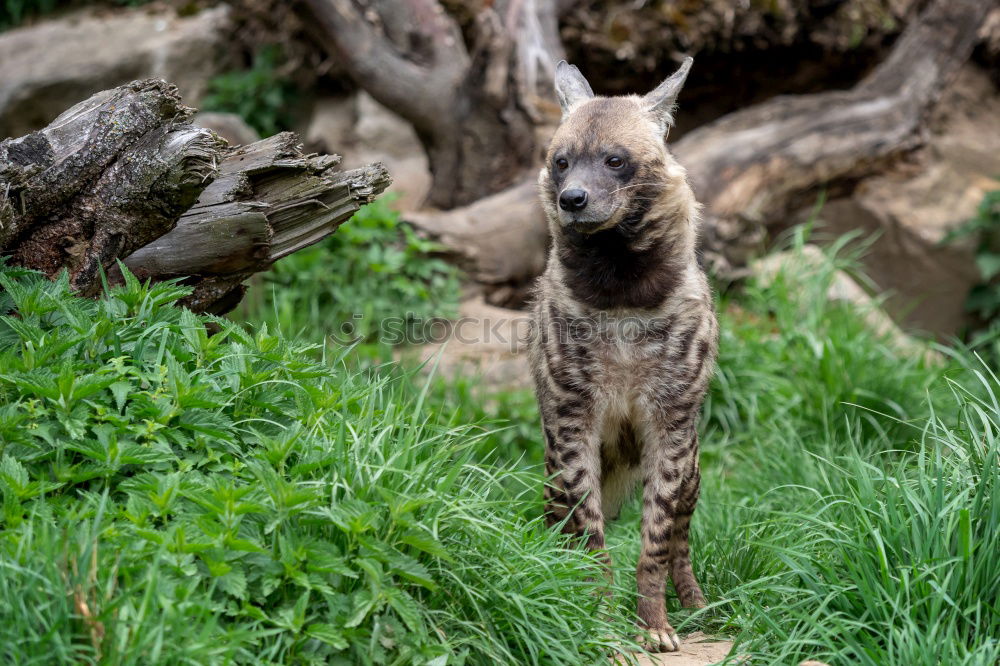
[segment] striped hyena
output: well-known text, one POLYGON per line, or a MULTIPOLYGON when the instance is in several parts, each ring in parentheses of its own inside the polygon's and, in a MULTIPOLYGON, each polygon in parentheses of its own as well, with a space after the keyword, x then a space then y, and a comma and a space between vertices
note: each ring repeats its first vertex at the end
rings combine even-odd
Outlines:
POLYGON ((597 97, 577 68, 562 61, 557 68, 556 88, 563 111, 563 120, 554 135, 538 182, 553 241, 547 267, 537 286, 533 314, 531 361, 546 443, 547 513, 551 524, 564 522, 564 530, 584 536, 589 547, 604 552, 605 519, 615 518, 620 505, 640 478, 643 484, 642 546, 637 568, 638 618, 651 637, 652 650, 676 651, 679 639, 667 619, 664 601, 665 576, 669 572, 682 605, 700 607, 705 603, 689 559, 688 528, 699 492, 697 417, 714 367, 718 335, 711 290, 695 256, 699 208, 682 168, 671 155, 665 143, 675 101, 693 61, 688 57, 677 72, 646 96, 597 97))

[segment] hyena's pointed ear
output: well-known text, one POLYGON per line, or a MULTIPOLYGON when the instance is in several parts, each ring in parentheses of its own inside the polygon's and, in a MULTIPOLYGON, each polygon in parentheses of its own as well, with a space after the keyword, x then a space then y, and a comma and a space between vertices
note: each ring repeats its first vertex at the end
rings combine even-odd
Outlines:
POLYGON ((562 115, 564 119, 576 105, 594 97, 593 89, 576 66, 568 64, 564 59, 557 64, 555 78, 555 88, 562 110, 562 115))
POLYGON ((652 91, 642 98, 645 108, 653 113, 662 125, 665 133, 673 124, 673 114, 676 104, 676 100, 683 86, 693 62, 693 57, 686 57, 676 72, 664 81, 652 91))

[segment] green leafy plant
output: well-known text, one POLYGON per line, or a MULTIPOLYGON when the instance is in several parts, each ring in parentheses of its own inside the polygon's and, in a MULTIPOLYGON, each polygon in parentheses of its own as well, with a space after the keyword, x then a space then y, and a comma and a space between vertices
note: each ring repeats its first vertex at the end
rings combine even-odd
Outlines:
POLYGON ((229 112, 239 115, 262 136, 266 137, 291 128, 293 122, 292 113, 297 94, 294 84, 280 72, 280 66, 283 60, 280 47, 271 45, 261 48, 255 55, 251 66, 247 69, 228 72, 212 78, 209 82, 208 92, 200 105, 203 110, 229 112))
MULTIPOLYGON (((326 364, 307 346, 212 318, 197 317, 170 304, 183 288, 130 281, 96 302, 73 298, 64 284, 7 267, 0 279, 0 612, 0 663, 605 663, 610 644, 621 648, 630 635, 641 505, 633 501, 607 534, 616 580, 612 599, 597 604, 591 559, 539 525, 542 445, 531 391, 494 391, 474 377, 430 379, 404 367, 346 370, 358 347, 346 349, 326 364), (221 328, 213 337, 204 333, 206 320, 221 328)), ((736 640, 728 662, 797 663, 992 666, 1000 659, 1000 484, 1000 379, 968 349, 936 346, 921 354, 871 330, 855 307, 826 298, 836 270, 854 268, 855 258, 841 242, 824 261, 728 295, 721 304, 720 364, 701 422, 703 490, 692 528, 694 563, 711 605, 700 611, 668 608, 682 636, 696 629, 736 640)), ((325 334, 325 318, 293 320, 314 340, 325 334)), ((274 309, 288 292, 274 288, 274 309)))
POLYGON ((598 563, 525 515, 526 499, 504 491, 523 471, 475 462, 473 452, 487 432, 448 414, 425 415, 426 393, 397 377, 370 371, 356 374, 314 361, 303 346, 291 344, 261 328, 255 335, 223 319, 197 316, 173 304, 188 291, 174 283, 142 284, 126 272, 124 284, 96 301, 71 296, 66 276, 52 282, 25 270, 2 268, 0 280, 0 661, 59 663, 341 663, 345 664, 578 663, 598 660, 618 638, 628 642, 632 624, 625 609, 601 606, 592 578, 598 563))

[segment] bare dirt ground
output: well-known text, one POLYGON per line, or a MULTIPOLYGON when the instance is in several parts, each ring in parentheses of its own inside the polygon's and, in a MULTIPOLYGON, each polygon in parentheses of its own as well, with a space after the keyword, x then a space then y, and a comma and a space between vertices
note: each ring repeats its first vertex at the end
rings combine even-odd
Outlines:
MULTIPOLYGON (((681 638, 681 649, 677 652, 652 655, 638 655, 637 662, 640 666, 708 666, 719 663, 725 659, 732 649, 733 645, 731 641, 717 639, 706 635, 701 632, 695 632, 687 636, 681 638)), ((622 664, 627 663, 624 659, 618 659, 615 663, 622 664)))

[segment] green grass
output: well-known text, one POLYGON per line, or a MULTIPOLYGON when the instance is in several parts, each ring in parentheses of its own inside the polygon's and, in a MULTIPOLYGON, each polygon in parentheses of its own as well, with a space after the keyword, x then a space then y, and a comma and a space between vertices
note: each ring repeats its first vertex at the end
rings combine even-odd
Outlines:
MULTIPOLYGON (((475 377, 427 379, 424 372, 378 364, 386 348, 322 344, 332 322, 361 308, 375 321, 414 305, 433 315, 452 306, 457 290, 454 273, 420 293, 428 252, 414 250, 403 262, 415 271, 401 288, 371 269, 366 233, 407 243, 381 213, 349 235, 278 267, 245 319, 270 323, 254 333, 220 321, 221 333, 207 338, 200 319, 171 306, 179 287, 129 284, 96 303, 69 298, 64 285, 6 271, 0 308, 21 313, 0 322, 0 486, 4 486, 0 540, 0 661, 7 663, 604 663, 610 646, 630 640, 639 514, 636 501, 608 531, 617 584, 613 601, 600 606, 593 591, 594 562, 540 525, 541 442, 531 391, 492 392, 475 377)), ((943 349, 939 359, 908 355, 869 330, 855 309, 824 298, 834 267, 852 262, 844 251, 827 267, 754 285, 723 300, 721 359, 701 424, 703 489, 692 532, 695 566, 711 605, 699 612, 669 608, 681 635, 696 629, 736 639, 735 655, 752 655, 752 663, 795 664, 808 657, 839 664, 996 664, 1000 658, 1000 443, 1000 380, 968 349, 943 349)))
POLYGON ((955 352, 937 362, 906 356, 867 329, 854 309, 825 300, 833 264, 811 275, 787 275, 767 288, 751 286, 724 318, 719 373, 704 412, 703 447, 704 489, 694 525, 696 565, 716 606, 690 619, 687 628, 699 626, 737 636, 739 653, 755 655, 765 663, 790 664, 812 657, 833 664, 995 664, 1000 658, 1000 564, 992 554, 1000 552, 1000 485, 998 481, 999 383, 991 371, 967 352, 955 352))
POLYGON ((265 330, 253 334, 219 319, 220 332, 209 338, 202 319, 171 304, 186 291, 172 283, 148 287, 132 279, 96 303, 71 297, 66 279, 51 283, 38 276, 6 268, 0 278, 3 294, 0 323, 0 483, 3 497, 0 546, 0 663, 378 663, 579 663, 597 660, 616 636, 628 636, 628 614, 617 606, 601 609, 592 578, 596 563, 524 515, 531 501, 504 491, 525 471, 477 462, 473 454, 486 432, 429 405, 426 393, 390 373, 347 371, 340 362, 323 363, 265 330))
MULTIPOLYGON (((855 256, 835 244, 829 264, 805 273, 784 274, 769 285, 753 284, 721 304, 722 340, 718 374, 706 403, 702 423, 703 495, 693 524, 694 563, 712 606, 701 612, 683 610, 670 598, 671 617, 683 634, 697 629, 737 640, 732 660, 751 654, 754 663, 795 664, 810 657, 831 664, 996 664, 1000 658, 1000 498, 999 474, 1000 382, 989 367, 965 349, 940 348, 940 356, 903 352, 869 329, 855 307, 828 301, 825 294, 836 269, 856 266, 855 256)), ((469 413, 479 413, 485 402, 510 427, 480 445, 482 451, 495 443, 498 460, 519 460, 541 478, 536 415, 518 392, 476 399, 465 392, 477 382, 462 378, 438 393, 440 401, 463 400, 469 413)), ((634 603, 634 564, 638 555, 639 502, 633 502, 608 532, 620 594, 615 601, 629 609, 634 603)))

